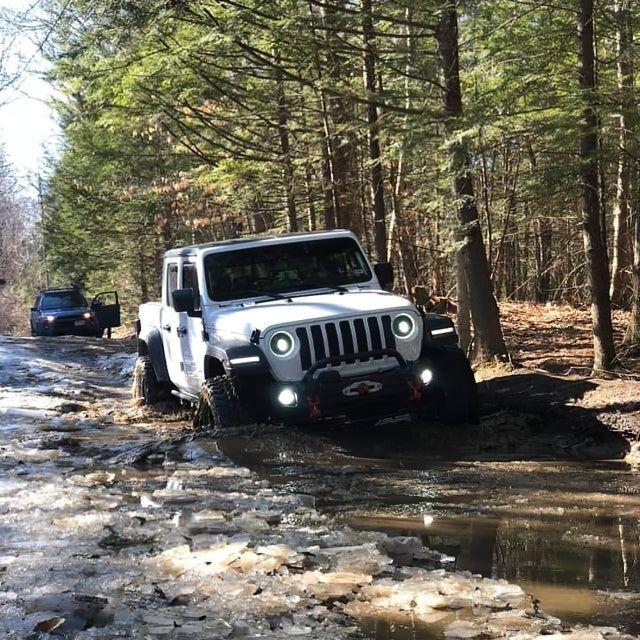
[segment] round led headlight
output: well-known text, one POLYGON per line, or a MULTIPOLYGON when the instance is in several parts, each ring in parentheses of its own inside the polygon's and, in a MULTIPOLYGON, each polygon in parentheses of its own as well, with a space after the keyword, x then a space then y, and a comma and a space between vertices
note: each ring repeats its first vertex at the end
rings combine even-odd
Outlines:
POLYGON ((274 355, 281 357, 285 357, 291 354, 294 348, 294 341, 291 335, 284 331, 278 331, 273 335, 269 341, 270 349, 274 355))
POLYGON ((393 319, 392 328, 394 334, 397 338, 404 339, 408 338, 413 335, 416 327, 414 319, 409 314, 400 314, 393 319))

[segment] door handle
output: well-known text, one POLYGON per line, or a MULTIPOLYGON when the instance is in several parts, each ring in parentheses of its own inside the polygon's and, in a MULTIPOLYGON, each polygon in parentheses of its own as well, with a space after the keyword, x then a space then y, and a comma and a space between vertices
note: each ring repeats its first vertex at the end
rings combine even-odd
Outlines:
POLYGON ((187 330, 186 327, 180 326, 178 326, 176 330, 177 335, 180 337, 182 337, 186 335, 187 334, 187 330))
POLYGON ((171 325, 169 324, 164 324, 166 325, 162 325, 162 329, 168 332, 171 332, 171 325))

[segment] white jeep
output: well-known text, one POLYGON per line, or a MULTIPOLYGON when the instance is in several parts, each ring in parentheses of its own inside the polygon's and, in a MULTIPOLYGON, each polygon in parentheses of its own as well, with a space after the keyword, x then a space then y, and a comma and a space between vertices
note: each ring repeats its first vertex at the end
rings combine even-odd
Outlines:
POLYGON ((421 313, 411 302, 384 289, 392 284, 393 274, 389 264, 370 265, 356 237, 347 230, 319 232, 241 239, 191 246, 167 251, 164 260, 162 301, 140 305, 137 327, 139 350, 134 391, 141 402, 151 404, 173 395, 197 405, 194 425, 199 428, 222 428, 260 422, 303 423, 341 419, 372 422, 400 414, 430 414, 450 423, 473 422, 478 418, 478 401, 474 377, 464 353, 459 349, 454 325, 448 317, 421 313))

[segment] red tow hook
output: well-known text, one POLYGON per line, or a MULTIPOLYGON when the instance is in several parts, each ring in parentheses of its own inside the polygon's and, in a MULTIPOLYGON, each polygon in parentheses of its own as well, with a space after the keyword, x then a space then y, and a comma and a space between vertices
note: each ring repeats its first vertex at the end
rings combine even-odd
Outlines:
POLYGON ((408 383, 410 391, 409 396, 410 401, 417 402, 422 401, 422 393, 421 386, 419 383, 409 380, 408 383))
POLYGON ((318 396, 313 397, 311 396, 307 396, 306 399, 309 411, 309 417, 312 419, 316 419, 321 417, 321 412, 319 406, 319 402, 320 400, 318 396))

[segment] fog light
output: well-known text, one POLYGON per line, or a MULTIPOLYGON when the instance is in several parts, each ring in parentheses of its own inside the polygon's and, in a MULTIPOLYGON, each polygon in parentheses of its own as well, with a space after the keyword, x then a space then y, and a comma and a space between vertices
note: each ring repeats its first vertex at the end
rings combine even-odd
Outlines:
POLYGON ((428 385, 432 382, 433 378, 433 372, 429 369, 424 369, 420 374, 420 378, 422 382, 424 385, 428 385))
POLYGON ((281 390, 278 396, 278 401, 281 405, 289 407, 297 405, 297 395, 291 388, 286 388, 281 390))

